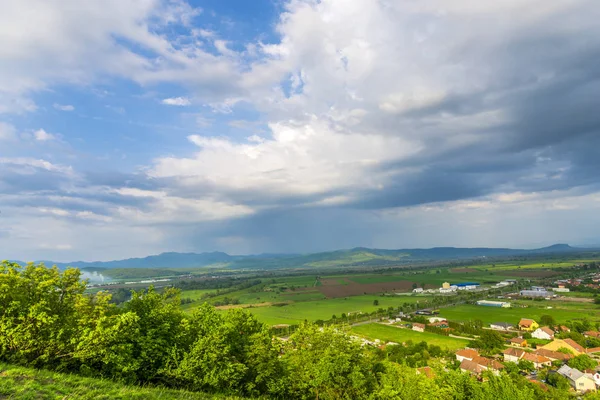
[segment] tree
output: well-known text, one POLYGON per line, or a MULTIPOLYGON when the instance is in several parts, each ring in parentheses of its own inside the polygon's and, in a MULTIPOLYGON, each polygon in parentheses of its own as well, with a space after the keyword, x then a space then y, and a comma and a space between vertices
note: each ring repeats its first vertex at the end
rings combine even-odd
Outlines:
POLYGON ((579 369, 577 370, 583 371, 597 367, 597 362, 592 359, 592 358, 585 354, 581 354, 573 358, 568 361, 568 365, 572 368, 579 369))
POLYGON ((415 289, 419 286, 418 285, 416 282, 412 284, 412 288, 415 289))
POLYGON ((542 315, 540 319, 540 325, 545 326, 552 326, 556 325, 556 322, 553 316, 549 315, 542 315))
POLYGON ((375 389, 376 381, 374 373, 382 370, 378 363, 371 358, 371 354, 362 350, 360 343, 349 339, 344 331, 337 328, 327 327, 320 329, 313 325, 302 325, 289 339, 285 345, 284 353, 281 358, 286 372, 286 386, 296 398, 345 399, 364 398, 375 389))
POLYGON ((520 370, 530 372, 535 370, 535 366, 533 363, 533 362, 521 359, 518 363, 518 366, 520 370))
POLYGON ((546 379, 546 381, 549 385, 553 386, 558 389, 564 390, 568 390, 570 389, 570 385, 567 379, 563 376, 557 373, 549 373, 546 379))
POLYGON ((480 337, 472 342, 472 346, 481 350, 488 353, 493 353, 495 349, 500 349, 504 347, 504 340, 501 335, 497 332, 492 330, 485 330, 481 332, 480 337))
POLYGON ((509 374, 517 373, 520 371, 519 367, 516 363, 512 362, 505 362, 504 365, 505 367, 505 371, 509 374))
POLYGON ((378 306, 379 304, 379 300, 375 299, 373 302, 373 304, 374 306, 378 306))

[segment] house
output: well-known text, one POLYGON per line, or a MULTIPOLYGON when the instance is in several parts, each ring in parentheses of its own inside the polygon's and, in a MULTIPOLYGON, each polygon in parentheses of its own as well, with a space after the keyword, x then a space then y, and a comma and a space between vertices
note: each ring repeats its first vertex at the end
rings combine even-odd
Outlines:
POLYGON ((462 360, 467 360, 472 361, 475 357, 479 356, 479 354, 476 350, 467 348, 463 349, 460 349, 455 353, 456 359, 460 362, 464 361, 462 360))
POLYGON ((510 308, 511 304, 507 302, 492 301, 484 300, 480 300, 475 304, 482 306, 496 307, 505 308, 510 308))
POLYGON ((413 323, 412 325, 412 329, 413 331, 424 332, 425 328, 425 324, 417 323, 413 323))
POLYGON ((522 360, 529 361, 533 363, 535 368, 538 369, 542 368, 545 366, 551 366, 552 362, 553 361, 544 356, 538 354, 532 353, 525 353, 523 357, 522 356, 522 360))
POLYGON ((599 338, 600 336, 600 332, 596 331, 587 331, 582 334, 586 337, 599 338))
POLYGON ((590 348, 586 349, 586 353, 589 354, 591 354, 600 353, 600 347, 596 347, 594 348, 590 348))
POLYGON ((596 384, 596 386, 600 386, 600 373, 598 373, 597 371, 592 374, 591 374, 593 379, 596 384))
POLYGON ((519 323, 518 325, 519 329, 527 331, 532 331, 536 330, 539 326, 539 324, 535 321, 531 319, 522 318, 519 323))
POLYGON ((572 368, 567 365, 563 365, 557 372, 568 380, 571 386, 577 391, 581 392, 596 391, 596 384, 594 380, 593 375, 584 373, 576 369, 572 368))
POLYGON ((413 293, 423 293, 424 289, 422 288, 414 288, 413 291, 413 293))
POLYGON ((499 362, 495 360, 480 356, 475 356, 472 361, 476 363, 481 367, 494 373, 494 374, 498 374, 500 370, 504 369, 504 365, 499 362))
POLYGON ((512 346, 519 347, 527 347, 527 340, 521 337, 510 338, 510 343, 512 346))
POLYGON ((554 339, 554 331, 553 331, 548 327, 542 327, 537 329, 532 333, 532 337, 539 339, 550 340, 554 339))
POLYGON ((526 352, 524 350, 516 348, 508 348, 503 351, 504 361, 507 362, 511 362, 518 363, 521 358, 523 357, 526 352))
POLYGON ((475 362, 466 359, 461 362, 460 366, 460 370, 463 372, 470 372, 471 374, 478 375, 484 371, 486 369, 475 362))
POLYGON ((570 339, 554 339, 553 341, 539 348, 554 351, 558 351, 562 348, 566 349, 570 351, 575 355, 585 354, 585 349, 577 343, 570 339))
POLYGON ((448 329, 449 327, 448 322, 446 321, 438 321, 431 324, 429 325, 435 327, 442 329, 448 329))
POLYGON ((569 359, 573 357, 569 354, 567 354, 542 348, 537 348, 534 353, 542 356, 546 357, 552 361, 558 361, 565 362, 569 360, 569 359))
POLYGON ((560 325, 555 328, 555 332, 563 332, 567 333, 570 332, 570 329, 567 327, 563 325, 560 325))
POLYGON ((494 330, 499 330, 503 331, 513 329, 513 325, 510 324, 505 322, 498 322, 490 324, 490 328, 494 330))
POLYGON ((428 319, 429 323, 442 322, 440 321, 447 322, 445 318, 439 317, 432 317, 428 319))

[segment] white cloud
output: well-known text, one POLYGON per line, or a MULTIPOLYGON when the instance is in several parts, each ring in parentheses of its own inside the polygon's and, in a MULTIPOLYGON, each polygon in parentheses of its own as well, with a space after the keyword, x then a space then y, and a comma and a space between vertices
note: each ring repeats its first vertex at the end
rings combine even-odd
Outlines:
POLYGON ((189 106, 191 105, 191 101, 187 98, 183 97, 177 97, 173 98, 166 98, 161 101, 162 104, 176 106, 189 106))
POLYGON ((53 135, 47 132, 43 129, 39 129, 34 132, 34 136, 35 140, 43 142, 53 140, 57 138, 53 135))
POLYGON ((76 108, 72 105, 63 105, 55 103, 54 102, 53 107, 56 109, 62 111, 66 111, 68 112, 76 110, 74 109, 76 108))

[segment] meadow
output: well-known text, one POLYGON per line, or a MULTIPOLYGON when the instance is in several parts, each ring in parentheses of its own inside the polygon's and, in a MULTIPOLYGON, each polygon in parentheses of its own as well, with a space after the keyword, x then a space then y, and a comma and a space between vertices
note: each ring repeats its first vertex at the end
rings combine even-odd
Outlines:
POLYGON ((45 399, 52 400, 74 399, 89 400, 152 400, 156 399, 167 400, 178 400, 239 399, 239 397, 232 397, 158 388, 133 386, 124 385, 110 380, 86 378, 75 375, 57 373, 0 363, 0 399, 31 400, 45 399))
POLYGON ((510 307, 512 308, 501 308, 472 305, 462 305, 440 309, 440 316, 452 321, 462 322, 467 321, 480 320, 487 324, 495 322, 506 322, 516 325, 521 318, 531 318, 538 321, 542 315, 552 315, 558 323, 563 323, 569 320, 573 320, 587 318, 591 321, 600 321, 600 309, 592 304, 566 303, 562 303, 554 301, 546 301, 542 302, 518 302, 527 304, 529 306, 525 308, 510 307))
POLYGON ((250 308, 247 310, 256 315, 259 320, 271 325, 280 324, 298 324, 304 321, 329 320, 334 315, 340 318, 342 313, 355 313, 357 312, 368 313, 376 311, 380 308, 396 307, 401 306, 405 303, 413 303, 423 299, 423 297, 413 296, 391 296, 363 295, 344 298, 326 299, 316 301, 296 302, 283 306, 273 306, 250 308), (380 303, 377 306, 373 305, 375 299, 380 303))
POLYGON ((417 332, 409 329, 375 323, 351 327, 351 332, 355 334, 372 340, 377 339, 387 342, 391 342, 402 343, 410 340, 414 343, 418 343, 424 341, 431 345, 436 345, 449 350, 454 350, 465 347, 469 344, 469 340, 450 337, 427 332, 417 332))

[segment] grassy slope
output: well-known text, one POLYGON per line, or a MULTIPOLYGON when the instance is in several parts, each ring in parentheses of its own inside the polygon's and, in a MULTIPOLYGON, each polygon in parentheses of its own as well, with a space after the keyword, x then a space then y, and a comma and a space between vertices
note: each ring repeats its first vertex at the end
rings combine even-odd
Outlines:
POLYGON ((184 399, 188 400, 213 399, 235 399, 235 397, 216 396, 199 393, 153 388, 147 388, 123 385, 107 380, 85 378, 74 375, 62 374, 14 366, 0 363, 0 398, 25 400, 32 399, 104 399, 108 400, 121 399, 156 399, 167 400, 184 399))
POLYGON ((426 332, 418 332, 403 328, 378 324, 368 324, 352 327, 351 332, 370 339, 377 339, 399 343, 411 340, 415 343, 425 341, 430 345, 435 345, 452 350, 465 347, 469 342, 468 340, 453 338, 426 332))

